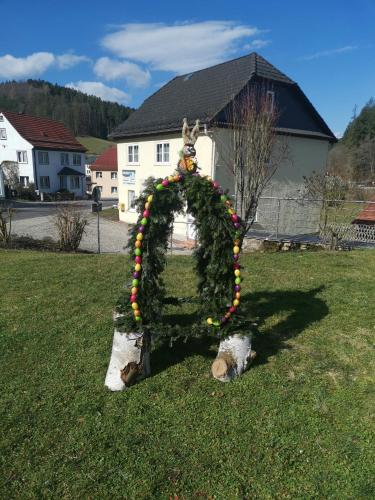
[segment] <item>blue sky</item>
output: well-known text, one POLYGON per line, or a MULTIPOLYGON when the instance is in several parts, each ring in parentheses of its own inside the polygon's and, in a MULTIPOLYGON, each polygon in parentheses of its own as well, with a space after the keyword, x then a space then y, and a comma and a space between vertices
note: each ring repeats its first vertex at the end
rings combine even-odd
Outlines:
POLYGON ((308 2, 291 0, 262 2, 250 0, 179 1, 114 0, 107 2, 95 0, 86 1, 56 0, 10 1, 0 0, 2 33, 0 48, 0 80, 38 78, 74 87, 101 97, 137 107, 163 84, 177 74, 182 74, 243 55, 255 50, 298 83, 334 132, 339 135, 344 131, 356 104, 359 110, 375 92, 375 0, 340 1, 334 0, 308 2))

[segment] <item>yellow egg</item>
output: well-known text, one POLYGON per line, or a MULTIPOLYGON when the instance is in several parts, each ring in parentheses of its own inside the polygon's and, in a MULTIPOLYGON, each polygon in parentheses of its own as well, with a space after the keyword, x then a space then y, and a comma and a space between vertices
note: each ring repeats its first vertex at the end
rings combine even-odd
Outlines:
POLYGON ((132 295, 136 295, 138 292, 138 288, 136 287, 132 287, 131 292, 132 295))
POLYGON ((133 302, 132 305, 132 309, 135 310, 139 309, 139 307, 137 303, 135 302, 133 302))
POLYGON ((237 306, 236 307, 240 304, 240 301, 237 299, 233 300, 233 306, 237 306))
POLYGON ((233 251, 234 254, 238 254, 240 252, 240 248, 238 246, 234 246, 233 251))
POLYGON ((141 264, 136 264, 134 270, 135 268, 136 273, 137 272, 141 271, 141 264))
POLYGON ((153 200, 153 195, 149 195, 147 199, 147 200, 150 204, 153 200))
POLYGON ((240 270, 238 269, 237 268, 234 272, 235 276, 239 277, 241 274, 240 270))
POLYGON ((228 213, 232 215, 233 214, 235 213, 233 209, 231 207, 229 210, 228 208, 228 213))
POLYGON ((143 235, 142 233, 138 233, 136 237, 136 240, 141 241, 143 240, 143 235))
POLYGON ((170 182, 174 182, 174 177, 172 176, 168 176, 168 181, 170 182))
POLYGON ((207 324, 209 325, 212 325, 213 321, 212 318, 208 318, 207 320, 207 324))

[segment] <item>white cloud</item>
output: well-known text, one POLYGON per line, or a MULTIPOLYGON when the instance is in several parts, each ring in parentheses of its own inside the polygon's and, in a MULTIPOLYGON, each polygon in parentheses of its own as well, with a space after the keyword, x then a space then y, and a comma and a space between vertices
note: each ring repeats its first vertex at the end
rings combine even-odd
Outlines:
POLYGON ((88 57, 71 54, 64 54, 57 56, 49 52, 39 52, 23 57, 15 57, 9 54, 0 57, 0 78, 21 78, 38 76, 54 66, 62 70, 70 68, 78 64, 83 61, 88 61, 88 57))
POLYGON ((56 63, 58 68, 63 70, 68 69, 82 62, 87 62, 91 60, 88 57, 84 56, 75 55, 75 54, 68 53, 62 55, 56 56, 56 63))
POLYGON ((119 57, 132 60, 150 65, 152 69, 182 73, 201 69, 222 62, 235 53, 244 40, 258 35, 262 32, 257 28, 238 24, 231 21, 208 21, 204 22, 179 24, 174 25, 156 24, 124 24, 116 31, 106 36, 102 41, 103 46, 119 57))
POLYGON ((359 48, 358 47, 358 46, 347 45, 349 46, 345 46, 335 49, 333 49, 317 52, 313 54, 300 57, 299 60, 306 61, 312 60, 337 54, 345 53, 353 51, 359 48))
POLYGON ((101 57, 96 63, 94 67, 94 71, 97 76, 107 81, 120 79, 124 79, 128 84, 137 87, 146 86, 150 81, 150 74, 148 70, 144 70, 134 63, 126 61, 120 61, 108 58, 109 57, 101 57))
POLYGON ((55 59, 54 55, 48 52, 38 52, 25 57, 15 57, 8 54, 0 57, 0 78, 6 78, 15 79, 19 78, 37 76, 43 73, 54 63, 55 59))
POLYGON ((246 50, 254 50, 262 48, 269 45, 272 42, 269 40, 256 39, 249 43, 244 46, 245 51, 246 50))
POLYGON ((130 102, 130 95, 117 88, 104 85, 102 82, 82 81, 77 82, 72 82, 65 85, 65 87, 77 90, 87 94, 95 96, 107 101, 116 102, 123 104, 130 102))

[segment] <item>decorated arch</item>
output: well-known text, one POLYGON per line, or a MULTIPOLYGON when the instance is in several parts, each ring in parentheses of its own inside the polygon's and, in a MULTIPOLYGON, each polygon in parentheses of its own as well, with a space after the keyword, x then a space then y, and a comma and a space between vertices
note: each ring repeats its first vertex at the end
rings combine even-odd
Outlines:
MULTIPOLYGON (((241 266, 239 261, 242 231, 242 225, 230 198, 221 188, 219 183, 199 173, 194 145, 199 133, 198 121, 190 134, 186 119, 183 126, 184 146, 180 153, 180 159, 176 172, 165 178, 154 179, 150 178, 137 202, 139 217, 131 232, 129 247, 132 258, 132 267, 129 273, 129 281, 116 306, 114 347, 105 385, 114 390, 129 385, 141 376, 146 376, 149 372, 150 339, 161 340, 182 337, 209 335, 218 337, 224 346, 230 342, 238 344, 240 335, 234 333, 239 327, 238 309, 241 301, 241 266), (177 302, 182 299, 168 297, 162 275, 166 262, 166 255, 175 215, 185 211, 193 217, 196 230, 197 247, 194 251, 195 268, 198 278, 196 322, 192 325, 172 324, 164 320, 163 309, 166 303, 177 302), (117 356, 121 344, 127 345, 122 351, 129 351, 130 337, 134 343, 131 356, 117 356), (112 379, 116 380, 115 389, 111 388, 112 379)), ((216 366, 228 379, 230 370, 240 371, 236 360, 221 355, 221 368, 216 366)), ((250 339, 244 343, 245 349, 241 367, 242 371, 250 356, 250 339)))

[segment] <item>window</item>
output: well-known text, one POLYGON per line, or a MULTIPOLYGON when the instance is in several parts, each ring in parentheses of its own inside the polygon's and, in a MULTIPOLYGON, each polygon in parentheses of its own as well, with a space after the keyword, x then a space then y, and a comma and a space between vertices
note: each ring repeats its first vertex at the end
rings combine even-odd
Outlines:
POLYGON ((20 183, 23 187, 27 187, 29 184, 29 177, 27 176, 20 176, 20 183))
POLYGON ((111 172, 111 180, 116 180, 117 178, 117 172, 111 172))
POLYGON ((73 154, 73 165, 77 166, 81 165, 81 154, 73 154))
POLYGON ((70 187, 72 190, 76 190, 80 188, 80 177, 78 176, 70 176, 70 187))
POLYGON ((169 143, 160 143, 156 144, 156 163, 161 164, 168 164, 170 160, 169 159, 169 143))
POLYGON ((122 176, 123 184, 134 184, 135 182, 135 171, 133 170, 122 170, 122 176))
POLYGON ((101 171, 97 171, 96 174, 96 179, 101 178, 102 178, 102 172, 101 171))
POLYGON ((128 163, 131 164, 137 164, 139 161, 139 146, 137 145, 129 145, 128 148, 128 163))
POLYGON ((27 152, 25 151, 17 151, 17 159, 18 163, 27 163, 27 152))
POLYGON ((7 139, 6 130, 5 128, 0 128, 0 138, 1 140, 5 140, 7 139))
POLYGON ((67 189, 67 176, 61 175, 60 178, 60 189, 67 189))
POLYGON ((111 189, 111 193, 113 194, 117 194, 118 190, 116 186, 112 186, 111 189))
POLYGON ((50 180, 49 176, 40 176, 40 188, 43 189, 49 189, 50 187, 50 180))
POLYGON ((48 152, 40 151, 38 153, 38 158, 39 164, 45 164, 45 165, 49 164, 49 156, 48 152))
POLYGON ((0 121, 4 121, 4 116, 0 114, 0 121))
POLYGON ((275 92, 271 91, 267 91, 266 95, 267 111, 269 112, 273 112, 274 108, 274 104, 275 92))
POLYGON ((133 190, 128 190, 128 210, 131 211, 135 211, 135 191, 133 190))
POLYGON ((69 165, 69 154, 67 153, 61 153, 61 165, 69 165))

